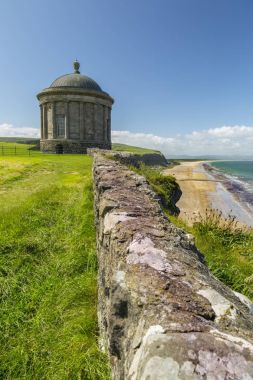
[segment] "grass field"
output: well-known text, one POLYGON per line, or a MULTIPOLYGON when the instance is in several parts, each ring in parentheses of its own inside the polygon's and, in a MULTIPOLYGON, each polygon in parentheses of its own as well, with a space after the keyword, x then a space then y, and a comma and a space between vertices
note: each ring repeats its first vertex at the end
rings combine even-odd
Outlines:
POLYGON ((32 142, 27 143, 9 142, 2 141, 0 137, 0 157, 7 156, 31 156, 41 155, 40 151, 36 150, 31 150, 31 148, 33 148, 35 144, 30 143, 32 142))
POLYGON ((107 357, 99 351, 97 343, 96 292, 96 282, 97 270, 95 233, 93 215, 93 201, 91 171, 92 160, 89 156, 67 155, 39 155, 32 157, 0 157, 0 291, 1 301, 0 324, 0 378, 9 380, 20 379, 62 379, 110 379, 107 357))

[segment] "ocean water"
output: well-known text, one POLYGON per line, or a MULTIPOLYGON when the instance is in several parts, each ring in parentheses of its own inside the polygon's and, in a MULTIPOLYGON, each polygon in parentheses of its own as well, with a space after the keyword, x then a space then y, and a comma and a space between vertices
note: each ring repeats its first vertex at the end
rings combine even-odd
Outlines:
POLYGON ((231 180, 233 177, 237 180, 239 180, 246 184, 253 185, 253 161, 219 161, 215 162, 212 162, 211 165, 218 169, 225 174, 229 176, 231 176, 231 180))
MULTIPOLYGON (((225 188, 231 195, 230 201, 223 196, 223 200, 231 209, 234 215, 238 216, 238 219, 252 226, 253 226, 253 161, 218 161, 210 163, 212 169, 210 173, 212 177, 218 181, 218 185, 217 189, 220 190, 225 188), (237 202, 232 202, 231 199, 235 200, 237 202)), ((225 196, 228 197, 228 194, 225 196)))

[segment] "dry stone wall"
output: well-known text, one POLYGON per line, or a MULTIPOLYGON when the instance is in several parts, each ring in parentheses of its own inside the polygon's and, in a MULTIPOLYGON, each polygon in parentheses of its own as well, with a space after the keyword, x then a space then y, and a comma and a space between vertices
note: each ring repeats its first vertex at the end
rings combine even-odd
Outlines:
POLYGON ((244 297, 238 297, 211 274, 204 263, 203 257, 194 245, 193 238, 171 224, 162 211, 155 195, 149 187, 145 179, 129 170, 123 165, 100 154, 94 153, 94 175, 95 207, 97 230, 97 245, 99 265, 99 293, 98 310, 101 347, 109 352, 112 368, 112 378, 118 380, 161 380, 165 379, 248 380, 253 379, 253 319, 252 312, 244 297))

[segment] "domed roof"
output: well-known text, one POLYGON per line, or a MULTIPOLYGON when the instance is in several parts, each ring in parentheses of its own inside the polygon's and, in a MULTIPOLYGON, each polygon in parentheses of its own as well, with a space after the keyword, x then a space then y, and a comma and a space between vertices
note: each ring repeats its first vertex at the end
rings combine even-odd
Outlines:
POLYGON ((50 86, 51 88, 60 87, 71 87, 97 91, 102 92, 102 90, 100 86, 92 79, 87 76, 83 75, 81 75, 79 71, 80 65, 78 61, 76 60, 73 64, 75 72, 70 74, 68 74, 61 76, 55 80, 54 80, 50 86))

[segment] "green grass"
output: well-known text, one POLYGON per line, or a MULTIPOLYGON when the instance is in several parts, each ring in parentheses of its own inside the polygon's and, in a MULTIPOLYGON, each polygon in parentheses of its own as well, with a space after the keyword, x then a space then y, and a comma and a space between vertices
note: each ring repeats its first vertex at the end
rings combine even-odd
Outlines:
POLYGON ((112 150, 115 151, 122 151, 129 152, 137 154, 155 153, 159 153, 160 155, 160 151, 151 149, 138 147, 134 146, 130 146, 125 144, 115 143, 113 143, 112 146, 112 150))
POLYGON ((33 157, 0 157, 0 290, 1 302, 0 325, 0 379, 48 379, 52 380, 77 379, 110 379, 107 357, 99 351, 97 341, 98 334, 96 312, 97 293, 96 284, 97 269, 95 232, 93 216, 93 200, 91 170, 92 159, 88 156, 68 155, 40 155, 33 157))
POLYGON ((239 227, 233 216, 229 216, 228 218, 224 218, 221 213, 215 210, 207 210, 204 217, 199 216, 195 221, 192 226, 188 226, 176 217, 169 216, 172 221, 179 227, 184 229, 195 237, 197 247, 204 255, 207 264, 212 273, 220 280, 234 290, 247 296, 253 301, 253 234, 251 230, 239 227))
POLYGON ((40 151, 31 149, 36 145, 34 144, 28 143, 22 142, 24 143, 12 142, 5 142, 0 140, 0 159, 1 157, 12 156, 26 156, 30 155, 34 156, 43 154, 40 151))

